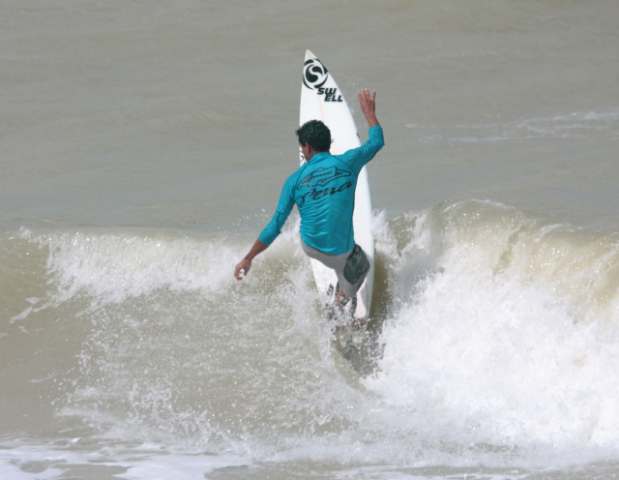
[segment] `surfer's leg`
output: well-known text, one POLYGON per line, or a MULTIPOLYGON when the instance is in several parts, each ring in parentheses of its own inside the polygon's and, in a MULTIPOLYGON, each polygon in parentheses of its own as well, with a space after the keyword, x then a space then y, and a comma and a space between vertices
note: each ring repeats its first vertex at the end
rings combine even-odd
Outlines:
POLYGON ((342 309, 351 301, 350 307, 347 309, 353 318, 356 310, 357 292, 361 287, 366 277, 369 270, 369 261, 365 253, 360 246, 356 245, 353 249, 347 256, 346 261, 343 267, 336 270, 338 281, 338 286, 336 290, 336 304, 342 309))
POLYGON ((350 298, 351 294, 347 293, 349 289, 348 283, 343 274, 345 266, 351 252, 338 255, 329 255, 319 251, 301 242, 302 247, 305 253, 311 258, 317 260, 327 267, 335 271, 338 281, 337 285, 330 286, 328 293, 330 295, 334 294, 335 299, 337 303, 342 304, 346 303, 345 299, 350 298))
POLYGON ((360 246, 355 245, 352 251, 338 255, 328 255, 310 247, 301 242, 302 248, 308 256, 319 261, 324 265, 334 270, 338 281, 334 291, 329 287, 328 295, 334 294, 334 304, 342 313, 345 308, 352 317, 356 309, 356 296, 357 292, 361 287, 369 270, 369 262, 365 253, 360 246))
POLYGON ((355 297, 357 293, 364 281, 370 266, 369 261, 364 251, 359 245, 355 245, 352 251, 348 255, 343 268, 337 272, 341 290, 349 297, 355 297))
POLYGON ((336 286, 334 300, 336 305, 338 305, 341 309, 347 305, 351 298, 356 298, 345 292, 343 288, 340 286, 339 275, 338 276, 338 282, 336 286))

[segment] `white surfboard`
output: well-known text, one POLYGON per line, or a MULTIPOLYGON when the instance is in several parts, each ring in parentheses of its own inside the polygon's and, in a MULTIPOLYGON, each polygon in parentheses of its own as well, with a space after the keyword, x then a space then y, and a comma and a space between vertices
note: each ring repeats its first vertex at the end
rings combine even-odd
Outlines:
MULTIPOLYGON (((352 116, 343 94, 327 69, 310 50, 306 50, 300 103, 300 125, 310 120, 317 119, 325 123, 331 131, 332 143, 330 153, 339 154, 360 145, 359 136, 352 116)), ((355 205, 353 217, 353 223, 355 242, 361 246, 367 255, 371 267, 364 282, 357 295, 357 307, 354 316, 359 319, 367 319, 370 315, 374 274, 374 241, 371 229, 372 211, 367 171, 364 166, 359 175, 355 195, 355 205)), ((317 260, 311 259, 311 263, 315 281, 320 294, 326 295, 330 285, 335 286, 337 282, 336 274, 317 260)), ((301 165, 305 160, 300 156, 301 165)))

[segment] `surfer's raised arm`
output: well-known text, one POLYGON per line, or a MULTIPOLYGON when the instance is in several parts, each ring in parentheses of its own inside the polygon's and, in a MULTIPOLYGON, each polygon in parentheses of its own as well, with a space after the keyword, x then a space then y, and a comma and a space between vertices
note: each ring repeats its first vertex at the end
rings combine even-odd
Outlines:
POLYGON ((375 102, 376 92, 368 89, 361 89, 358 94, 358 99, 361 110, 368 124, 368 138, 361 146, 349 150, 339 156, 339 159, 351 167, 355 173, 360 172, 364 165, 371 161, 378 152, 384 145, 383 130, 377 119, 375 108, 376 104, 375 102))
POLYGON ((361 90, 358 94, 358 98, 361 109, 364 116, 365 117, 369 127, 379 124, 375 111, 375 102, 376 92, 370 90, 366 88, 361 90))

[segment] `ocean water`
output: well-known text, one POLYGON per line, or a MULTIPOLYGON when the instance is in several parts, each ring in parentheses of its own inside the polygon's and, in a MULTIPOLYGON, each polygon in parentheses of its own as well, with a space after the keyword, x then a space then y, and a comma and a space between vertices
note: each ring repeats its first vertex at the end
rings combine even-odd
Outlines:
POLYGON ((0 76, 0 453, 1 480, 68 479, 602 479, 619 477, 619 220, 615 180, 619 173, 619 40, 616 2, 429 2, 225 2, 25 2, 0 3, 0 37, 4 67, 0 76), (352 106, 357 88, 375 87, 387 146, 369 166, 377 257, 374 304, 370 326, 343 349, 323 311, 292 218, 278 240, 259 258, 243 283, 232 279, 232 271, 272 211, 282 182, 297 164, 295 137, 302 58, 307 47, 317 54, 334 75, 352 106))

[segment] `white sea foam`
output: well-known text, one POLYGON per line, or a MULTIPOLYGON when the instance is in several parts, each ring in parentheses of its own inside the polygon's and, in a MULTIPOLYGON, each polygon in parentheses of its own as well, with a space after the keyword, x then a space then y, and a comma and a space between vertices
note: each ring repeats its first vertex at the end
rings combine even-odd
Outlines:
MULTIPOLYGON (((100 302, 118 303, 126 299, 142 296, 161 289, 176 291, 215 291, 233 283, 232 268, 240 256, 240 248, 234 248, 224 239, 208 241, 185 237, 167 237, 130 234, 87 233, 81 232, 38 235, 34 236, 29 232, 21 232, 25 238, 30 237, 49 251, 47 267, 55 282, 57 299, 62 301, 73 297, 79 293, 86 293, 100 302)), ((27 316, 23 312, 19 318, 27 316)))
MULTIPOLYGON (((616 450, 616 436, 619 432, 619 414, 615 408, 619 383, 614 372, 619 368, 619 346, 616 342, 619 325, 619 311, 608 307, 608 297, 582 294, 574 285, 583 285, 583 274, 600 277, 600 269, 593 260, 597 254, 606 264, 606 271, 616 264, 616 252, 612 241, 599 239, 588 243, 568 229, 545 229, 506 207, 454 204, 440 213, 443 225, 443 250, 435 259, 440 268, 423 280, 386 323, 382 338, 386 348, 377 373, 365 381, 366 386, 379 395, 389 408, 385 414, 404 431, 415 432, 427 441, 447 442, 456 445, 495 445, 500 450, 507 447, 506 456, 540 448, 549 457, 563 451, 565 460, 585 451, 607 452, 616 450), (588 271, 579 257, 588 252, 588 271)), ((399 271, 395 271, 395 283, 400 282, 399 271)), ((612 277, 605 277, 600 283, 612 282, 612 277)))
POLYGON ((63 449, 45 445, 13 446, 4 445, 0 451, 0 477, 4 480, 53 480, 75 475, 74 470, 88 468, 91 474, 109 475, 110 469, 117 471, 113 477, 131 480, 147 480, 168 479, 191 480, 204 477, 209 473, 219 468, 246 465, 247 459, 230 455, 215 455, 199 452, 190 454, 165 451, 161 446, 152 445, 149 449, 141 446, 126 450, 106 447, 93 451, 86 451, 63 449))

